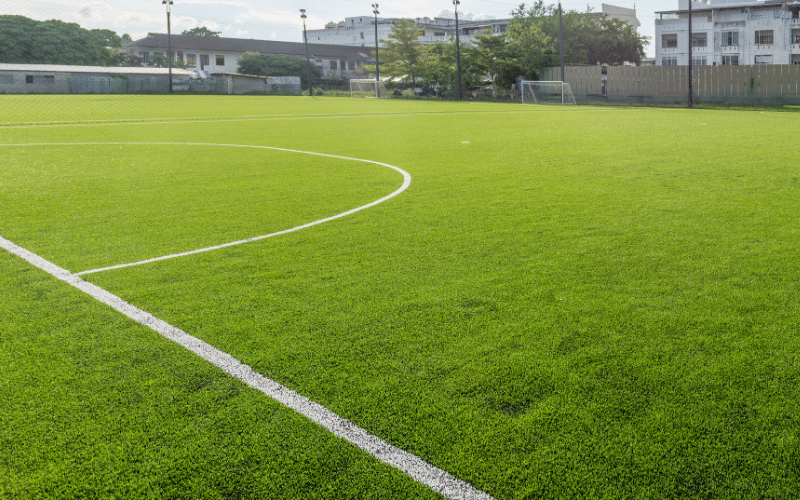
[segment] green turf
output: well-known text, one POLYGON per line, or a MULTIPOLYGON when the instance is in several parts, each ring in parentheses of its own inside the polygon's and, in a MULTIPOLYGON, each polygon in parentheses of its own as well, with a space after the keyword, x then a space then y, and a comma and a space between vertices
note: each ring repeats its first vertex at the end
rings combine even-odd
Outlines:
MULTIPOLYGON (((177 142, 264 145, 376 160, 404 168, 414 177, 409 191, 368 211, 303 231, 225 250, 88 276, 91 281, 217 347, 398 446, 420 456, 498 498, 795 498, 799 489, 800 312, 797 144, 780 138, 797 123, 795 113, 637 109, 552 108, 462 103, 421 103, 299 98, 229 98, 226 107, 259 120, 197 120, 208 101, 159 97, 151 108, 138 101, 123 119, 178 118, 167 123, 86 124, 62 126, 4 127, 2 142, 177 142)), ((402 182, 397 172, 373 166, 273 153, 267 161, 285 165, 280 176, 261 178, 261 151, 203 147, 199 152, 161 146, 140 149, 110 146, 0 147, 0 234, 72 270, 216 242, 202 227, 211 219, 225 238, 317 217, 388 194, 402 182), (152 205, 171 192, 181 193, 182 205, 167 218, 152 205), (209 215, 206 188, 227 212, 209 215), (270 190, 281 212, 257 200, 261 190, 270 190), (125 194, 117 212, 105 197, 111 189, 125 194), (159 173, 141 193, 132 186, 150 171, 159 173), (188 160, 199 177, 173 167, 188 160), (336 179, 319 178, 319 169, 336 169, 336 179), (258 214, 240 217, 244 205, 258 214)), ((4 376, 4 399, 19 408, 38 396, 45 412, 64 415, 89 387, 102 413, 118 412, 162 431, 159 444, 184 458, 215 443, 236 432, 256 432, 249 419, 264 405, 282 416, 282 431, 297 440, 313 431, 298 417, 246 389, 234 404, 217 395, 236 385, 186 354, 8 257, 3 269, 4 295, 12 297, 1 337, 3 357, 27 374, 55 347, 29 333, 65 323, 60 342, 91 359, 91 372, 120 374, 131 384, 164 386, 174 399, 191 398, 195 414, 214 423, 199 444, 174 431, 185 405, 143 403, 119 409, 120 385, 76 385, 70 372, 48 380, 4 376), (161 357, 133 352, 119 341, 132 333, 136 349, 167 351, 185 370, 165 370, 161 357), (214 393, 196 396, 188 387, 195 371, 213 374, 214 393)), ((21 492, 36 474, 66 466, 77 451, 58 439, 37 447, 39 419, 7 408, 0 410, 2 443, 17 443, 21 459, 4 461, 0 491, 21 492)), ((401 498, 420 494, 394 475, 353 464, 348 474, 388 479, 378 494, 361 481, 335 481, 311 466, 295 469, 301 496, 401 498)), ((240 494, 253 499, 280 488, 275 478, 260 476, 277 447, 305 454, 304 442, 258 434, 265 449, 249 447, 240 494)), ((140 473, 136 462, 107 460, 76 474, 73 481, 100 496, 140 473)), ((193 463, 176 466, 176 484, 216 493, 234 473, 208 458, 206 474, 197 473, 193 463)), ((74 426, 63 431, 93 437, 86 453, 104 454, 105 425, 74 426)), ((350 448, 331 438, 324 454, 350 464, 350 448)), ((152 450, 135 439, 118 445, 146 455, 152 450)), ((153 465, 139 485, 156 482, 153 465)), ((70 120, 66 107, 53 113, 70 120)))

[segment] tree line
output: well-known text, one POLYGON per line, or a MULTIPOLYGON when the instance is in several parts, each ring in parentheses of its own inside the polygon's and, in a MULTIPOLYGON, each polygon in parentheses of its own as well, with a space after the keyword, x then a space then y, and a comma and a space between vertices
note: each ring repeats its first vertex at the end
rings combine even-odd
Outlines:
MULTIPOLYGON (((553 5, 544 6, 543 0, 539 0, 527 9, 524 3, 511 13, 512 19, 505 33, 487 33, 475 36, 475 45, 461 48, 461 78, 463 86, 479 86, 488 74, 496 87, 508 89, 519 78, 538 80, 539 68, 559 65, 559 31, 558 8, 553 5)), ((639 36, 627 22, 603 16, 571 10, 562 14, 565 64, 597 64, 620 65, 626 62, 637 64, 645 57, 645 47, 649 42, 647 37, 639 36)), ((458 76, 457 72, 455 40, 425 44, 418 41, 423 31, 408 19, 395 24, 379 55, 381 74, 390 76, 407 84, 436 84, 453 89, 458 76)))
MULTIPOLYGON (((98 29, 87 30, 74 23, 69 23, 58 20, 37 21, 23 16, 11 15, 0 15, 0 63, 15 64, 47 64, 97 66, 141 66, 145 64, 141 57, 126 54, 120 50, 125 44, 133 41, 129 34, 118 35, 114 30, 98 29)), ((184 31, 182 35, 201 36, 219 36, 219 32, 215 32, 203 27, 184 31)), ((165 55, 151 57, 147 63, 148 66, 165 67, 169 64, 165 55)))

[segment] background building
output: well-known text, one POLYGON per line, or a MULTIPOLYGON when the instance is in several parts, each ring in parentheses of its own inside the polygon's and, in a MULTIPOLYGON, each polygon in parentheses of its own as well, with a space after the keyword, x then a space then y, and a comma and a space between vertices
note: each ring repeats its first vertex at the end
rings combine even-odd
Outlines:
MULTIPOLYGON (((179 35, 171 35, 171 45, 176 61, 180 61, 190 68, 208 74, 236 73, 238 68, 238 60, 246 52, 273 55, 283 55, 296 58, 305 62, 306 52, 304 43, 217 37, 210 37, 179 35)), ((365 75, 364 64, 375 63, 369 53, 359 48, 350 46, 308 43, 310 62, 322 69, 324 79, 344 79, 357 78, 365 75)), ((142 57, 145 63, 154 55, 166 56, 168 45, 167 34, 149 33, 147 37, 127 44, 124 50, 130 54, 142 57)))
MULTIPOLYGON (((800 64, 800 2, 790 2, 769 0, 765 1, 702 0, 692 2, 693 19, 692 26, 691 54, 693 65, 747 65, 800 64)), ((688 65, 689 59, 688 10, 690 0, 679 0, 679 10, 658 12, 655 27, 656 64, 660 66, 688 65)))
MULTIPOLYGON (((371 16, 361 16, 357 17, 349 17, 339 23, 329 22, 324 29, 308 30, 308 43, 319 43, 358 46, 367 48, 375 47, 375 18, 371 16)), ((410 19, 423 33, 418 41, 429 44, 449 41, 455 34, 456 27, 455 18, 422 18, 410 19)), ((513 18, 504 19, 459 19, 460 40, 468 47, 475 42, 476 35, 485 33, 498 34, 505 33, 513 18)), ((642 25, 637 18, 635 9, 602 4, 601 11, 590 14, 600 16, 604 15, 627 22, 636 30, 642 25)), ((402 18, 382 18, 378 17, 378 28, 379 47, 384 47, 382 41, 388 39, 392 26, 402 20, 402 18)))

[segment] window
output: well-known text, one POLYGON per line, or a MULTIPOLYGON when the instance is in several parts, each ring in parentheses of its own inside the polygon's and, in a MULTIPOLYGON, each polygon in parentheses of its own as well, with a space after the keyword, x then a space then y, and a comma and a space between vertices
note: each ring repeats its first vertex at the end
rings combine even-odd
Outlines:
POLYGON ((792 31, 792 43, 795 44, 800 44, 800 30, 796 29, 792 31))
POLYGON ((149 52, 140 52, 139 55, 144 63, 149 63, 150 57, 150 56, 149 52))
POLYGON ((7 74, 5 75, 0 75, 0 85, 13 85, 14 83, 14 79, 13 75, 7 74))
POLYGON ((34 83, 34 79, 33 75, 26 75, 26 84, 32 84, 34 83))
POLYGON ((53 85, 55 84, 54 77, 53 75, 46 75, 41 77, 40 82, 40 83, 48 85, 53 85))
POLYGON ((356 69, 356 65, 355 61, 347 61, 347 68, 349 71, 353 71, 356 69))
POLYGON ((707 47, 707 33, 693 33, 691 43, 691 47, 707 47))
POLYGON ((331 60, 330 63, 330 69, 333 70, 337 70, 338 68, 338 61, 336 60, 331 60))
POLYGON ((771 55, 756 55, 755 58, 755 64, 758 65, 768 65, 773 63, 773 56, 771 55))
POLYGON ((722 60, 722 65, 739 65, 739 56, 737 55, 723 55, 722 60))
POLYGON ((662 48, 673 48, 677 47, 677 34, 662 34, 662 48))
POLYGON ((177 51, 176 54, 175 60, 181 62, 183 62, 183 57, 184 55, 182 51, 177 51))
POLYGON ((739 37, 738 31, 725 31, 727 32, 722 32, 721 37, 721 42, 722 46, 735 46, 739 45, 739 37))
POLYGON ((216 60, 216 65, 219 66, 224 66, 225 64, 225 60, 224 56, 217 55, 215 58, 216 60))
POLYGON ((187 54, 186 59, 186 64, 189 66, 196 66, 197 62, 197 58, 196 54, 187 54))
POLYGON ((361 32, 360 35, 361 40, 364 40, 365 39, 364 32, 361 32))
POLYGON ((677 64, 677 57, 663 57, 662 60, 662 66, 676 66, 677 64))
POLYGON ((442 37, 446 36, 444 32, 434 32, 434 36, 437 37, 442 37))
POLYGON ((692 58, 692 62, 693 66, 703 66, 707 65, 707 60, 706 56, 693 56, 692 58))
POLYGON ((773 30, 760 30, 755 32, 755 44, 760 45, 773 45, 773 30))
POLYGON ((201 68, 203 68, 206 66, 210 64, 210 56, 208 55, 201 54, 200 56, 200 60, 201 68))

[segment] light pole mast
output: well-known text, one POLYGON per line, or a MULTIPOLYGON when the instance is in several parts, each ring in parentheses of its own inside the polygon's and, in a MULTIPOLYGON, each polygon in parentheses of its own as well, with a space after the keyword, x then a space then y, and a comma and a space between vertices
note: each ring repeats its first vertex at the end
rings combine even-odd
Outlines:
POLYGON ((370 5, 373 7, 373 12, 375 16, 375 48, 376 70, 376 97, 380 99, 380 84, 379 61, 379 57, 378 52, 379 48, 378 33, 378 19, 377 15, 379 14, 378 3, 370 5))
POLYGON ((457 100, 461 100, 461 72, 460 49, 459 33, 458 14, 457 9, 460 2, 459 0, 453 0, 453 4, 455 7, 456 36, 456 47, 457 69, 457 100))
POLYGON ((168 82, 169 89, 169 93, 173 94, 172 61, 171 38, 171 5, 173 4, 173 0, 163 0, 162 4, 166 5, 167 22, 168 32, 168 51, 167 56, 168 62, 169 84, 168 82))
POLYGON ((688 108, 693 108, 693 54, 692 39, 693 35, 692 26, 692 0, 688 0, 688 58, 689 56, 688 65, 688 108))
POLYGON ((310 59, 308 50, 308 46, 306 26, 306 19, 307 17, 305 13, 307 11, 304 9, 300 9, 301 15, 303 22, 303 28, 305 48, 307 61, 307 70, 309 89, 309 96, 313 96, 313 90, 311 78, 311 72, 310 59))
POLYGON ((559 13, 559 34, 560 56, 560 61, 561 81, 564 82, 565 80, 565 74, 564 51, 564 44, 563 37, 564 39, 563 29, 562 16, 562 12, 561 1, 558 5, 559 13))

